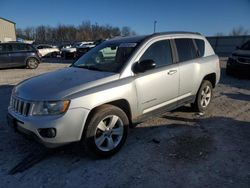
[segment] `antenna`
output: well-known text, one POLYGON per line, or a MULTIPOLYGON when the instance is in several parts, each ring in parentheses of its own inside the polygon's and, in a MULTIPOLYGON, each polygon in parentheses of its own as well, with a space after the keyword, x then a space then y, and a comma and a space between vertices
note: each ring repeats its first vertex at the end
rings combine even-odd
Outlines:
POLYGON ((156 31, 156 27, 157 21, 155 19, 154 24, 154 34, 156 31))

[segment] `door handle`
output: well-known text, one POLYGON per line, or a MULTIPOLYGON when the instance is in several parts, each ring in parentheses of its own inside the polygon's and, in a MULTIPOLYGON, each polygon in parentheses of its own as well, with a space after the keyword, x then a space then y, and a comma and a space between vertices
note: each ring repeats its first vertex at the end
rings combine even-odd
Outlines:
POLYGON ((168 73, 168 75, 172 75, 176 73, 178 71, 176 70, 169 70, 168 73))

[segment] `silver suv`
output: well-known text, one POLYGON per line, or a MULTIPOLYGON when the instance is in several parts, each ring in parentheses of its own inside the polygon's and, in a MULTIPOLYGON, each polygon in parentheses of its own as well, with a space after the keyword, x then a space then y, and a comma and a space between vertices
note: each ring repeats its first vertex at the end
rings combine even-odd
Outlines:
POLYGON ((54 147, 74 142, 80 141, 89 153, 104 157, 112 155, 120 149, 126 140, 129 126, 145 120, 153 114, 160 114, 168 110, 172 110, 188 103, 197 111, 205 111, 211 102, 213 89, 219 81, 220 75, 219 59, 204 36, 197 33, 183 32, 168 32, 144 36, 117 38, 104 42, 91 50, 68 68, 63 69, 41 75, 25 81, 16 86, 13 90, 8 111, 8 122, 18 131, 34 137, 48 147, 54 147))

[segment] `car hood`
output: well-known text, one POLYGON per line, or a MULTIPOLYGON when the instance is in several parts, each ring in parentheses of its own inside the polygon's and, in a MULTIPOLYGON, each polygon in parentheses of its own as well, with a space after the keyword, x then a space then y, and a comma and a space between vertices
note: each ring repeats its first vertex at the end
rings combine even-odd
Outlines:
POLYGON ((245 56, 250 57, 250 50, 237 50, 233 52, 233 55, 238 56, 245 56))
POLYGON ((110 82, 119 79, 119 74, 107 72, 94 71, 81 68, 69 67, 52 72, 43 74, 29 79, 20 83, 14 88, 13 93, 16 96, 26 100, 37 101, 45 101, 58 100, 70 98, 69 96, 74 94, 96 86, 110 82))

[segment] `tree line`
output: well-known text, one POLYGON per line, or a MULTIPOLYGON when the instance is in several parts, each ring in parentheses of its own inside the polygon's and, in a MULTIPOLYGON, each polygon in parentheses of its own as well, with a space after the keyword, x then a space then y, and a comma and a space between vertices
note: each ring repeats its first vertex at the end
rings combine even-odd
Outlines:
POLYGON ((214 35, 217 36, 239 36, 248 35, 250 34, 250 30, 245 29, 243 26, 238 26, 240 27, 235 27, 227 34, 226 34, 222 32, 218 32, 214 35))
POLYGON ((136 32, 129 27, 125 26, 121 28, 117 27, 114 27, 110 25, 100 25, 97 23, 93 24, 89 21, 86 21, 77 26, 73 25, 66 25, 60 24, 54 27, 42 25, 35 27, 18 28, 16 31, 17 35, 17 38, 21 38, 27 40, 33 40, 37 43, 46 43, 65 42, 88 41, 92 41, 101 39, 105 39, 112 38, 118 36, 129 36, 136 35, 136 32))

